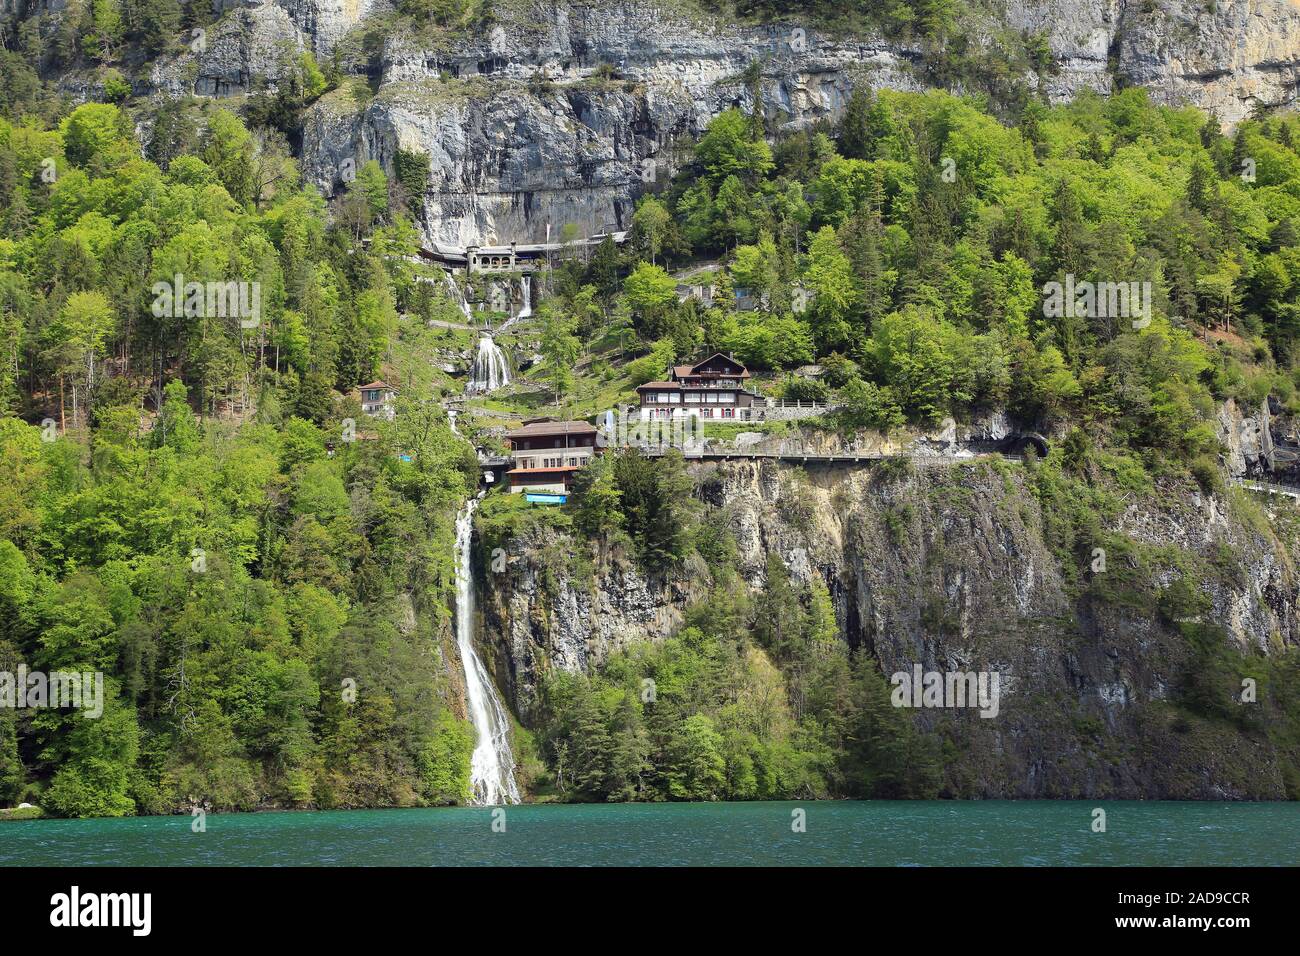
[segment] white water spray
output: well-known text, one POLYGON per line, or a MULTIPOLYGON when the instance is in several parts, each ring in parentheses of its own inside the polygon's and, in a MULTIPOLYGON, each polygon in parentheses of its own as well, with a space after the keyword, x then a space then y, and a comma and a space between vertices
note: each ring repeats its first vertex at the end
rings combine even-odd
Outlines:
POLYGON ((456 639, 465 675, 467 708, 477 739, 471 759, 472 802, 477 805, 519 804, 521 798, 514 776, 515 763, 510 745, 508 717, 489 675, 473 647, 472 634, 474 618, 474 589, 471 567, 472 520, 480 498, 467 501, 456 522, 456 639))
POLYGON ((486 393, 507 385, 510 381, 509 367, 504 354, 489 335, 484 333, 479 340, 478 347, 474 360, 470 379, 466 387, 467 393, 486 393))

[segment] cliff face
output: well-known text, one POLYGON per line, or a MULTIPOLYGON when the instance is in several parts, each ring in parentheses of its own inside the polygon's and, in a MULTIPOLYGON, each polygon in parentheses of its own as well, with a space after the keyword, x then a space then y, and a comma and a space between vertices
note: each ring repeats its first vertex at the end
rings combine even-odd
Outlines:
MULTIPOLYGON (((307 117, 301 157, 305 176, 329 195, 341 186, 344 160, 380 159, 389 170, 398 147, 431 157, 423 227, 426 240, 460 244, 540 239, 570 223, 590 232, 627 224, 633 198, 653 179, 673 169, 672 143, 698 131, 720 110, 751 100, 739 75, 752 60, 762 63, 761 93, 765 110, 777 128, 837 115, 855 84, 918 90, 926 82, 922 47, 875 37, 833 36, 797 21, 771 26, 738 25, 699 12, 687 4, 641 0, 532 2, 498 3, 492 25, 434 48, 390 30, 371 62, 379 92, 368 100, 349 87, 321 100, 307 117)), ((1109 92, 1118 78, 1148 87, 1158 101, 1199 105, 1234 123, 1257 103, 1294 102, 1300 54, 1300 4, 1293 0, 1129 4, 1094 0, 1008 1, 998 14, 974 25, 972 47, 983 48, 999 33, 1042 34, 1060 67, 1055 73, 1022 77, 1057 101, 1088 89, 1109 92)), ((233 4, 207 32, 202 47, 153 65, 148 86, 157 93, 225 96, 246 93, 262 80, 275 84, 299 48, 326 55, 369 14, 385 8, 371 0, 281 0, 233 4)))
MULTIPOLYGON (((843 638, 875 659, 886 676, 921 665, 925 671, 988 671, 1001 675, 998 716, 982 719, 973 711, 918 710, 916 725, 952 740, 959 756, 945 768, 948 794, 980 797, 1285 798, 1284 763, 1264 734, 1188 716, 1180 694, 1204 663, 1186 629, 1209 625, 1222 653, 1270 656, 1300 641, 1295 550, 1261 523, 1233 516, 1250 507, 1182 485, 1123 500, 1104 530, 1127 544, 1112 547, 1104 571, 1095 570, 1095 552, 1061 547, 1060 517, 1039 502, 1021 465, 929 462, 895 478, 876 467, 795 468, 767 461, 694 466, 698 494, 737 541, 737 570, 753 590, 763 586, 768 554, 778 554, 797 580, 820 576, 829 587, 843 638), (1169 603, 1185 573, 1193 583, 1195 608, 1169 603)), ((676 627, 686 606, 708 592, 711 571, 700 562, 649 576, 621 553, 599 553, 592 563, 564 559, 587 548, 550 532, 513 544, 506 569, 484 587, 484 644, 496 658, 497 680, 526 724, 533 718, 538 680, 547 667, 576 671, 593 666, 632 641, 661 639, 676 627)))

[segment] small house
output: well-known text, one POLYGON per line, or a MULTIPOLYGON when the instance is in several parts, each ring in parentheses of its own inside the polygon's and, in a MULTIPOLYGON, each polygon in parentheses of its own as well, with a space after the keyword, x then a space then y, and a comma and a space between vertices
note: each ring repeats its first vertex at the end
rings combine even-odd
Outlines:
POLYGON ((391 421, 395 415, 395 409, 394 404, 397 393, 397 389, 380 380, 360 386, 361 404, 362 412, 369 417, 380 418, 391 421))

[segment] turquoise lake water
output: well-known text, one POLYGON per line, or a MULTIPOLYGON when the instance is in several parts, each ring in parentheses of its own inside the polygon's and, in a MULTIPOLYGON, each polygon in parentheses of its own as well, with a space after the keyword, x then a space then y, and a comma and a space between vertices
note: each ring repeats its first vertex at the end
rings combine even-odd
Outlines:
POLYGON ((193 833, 189 816, 97 820, 50 820, 0 823, 0 865, 351 865, 873 865, 896 866, 993 865, 1139 865, 1288 866, 1300 863, 1300 803, 1101 802, 911 802, 844 802, 517 806, 504 809, 504 832, 494 832, 492 808, 464 808, 207 815, 207 832, 193 833), (1092 833, 1093 808, 1106 810, 1106 833, 1092 833), (799 809, 805 813, 806 832, 792 830, 799 809))

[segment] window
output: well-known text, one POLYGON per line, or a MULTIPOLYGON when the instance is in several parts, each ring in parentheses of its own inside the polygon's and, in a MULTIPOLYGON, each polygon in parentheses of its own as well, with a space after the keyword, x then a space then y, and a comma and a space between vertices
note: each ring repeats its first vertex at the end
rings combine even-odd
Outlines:
POLYGON ((701 414, 705 417, 711 418, 714 417, 714 409, 710 408, 705 408, 701 410, 701 414))
POLYGON ((717 401, 721 403, 734 404, 736 399, 735 392, 723 392, 718 395, 717 401))
POLYGON ((735 414, 735 408, 725 408, 720 411, 722 411, 722 417, 727 418, 733 418, 735 414))

